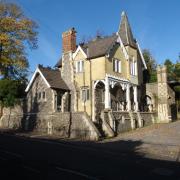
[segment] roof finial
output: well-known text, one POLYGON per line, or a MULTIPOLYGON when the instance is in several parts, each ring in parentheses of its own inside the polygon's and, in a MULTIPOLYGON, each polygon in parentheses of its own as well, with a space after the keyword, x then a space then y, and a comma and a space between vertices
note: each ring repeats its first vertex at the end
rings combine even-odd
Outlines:
POLYGON ((126 14, 126 12, 124 11, 122 11, 121 16, 125 16, 126 14))

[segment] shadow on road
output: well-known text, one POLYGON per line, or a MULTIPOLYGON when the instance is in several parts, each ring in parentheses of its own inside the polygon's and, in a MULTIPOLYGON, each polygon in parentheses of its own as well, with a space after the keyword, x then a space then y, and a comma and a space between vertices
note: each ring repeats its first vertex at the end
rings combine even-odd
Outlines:
MULTIPOLYGON (((146 153, 140 152, 139 149, 144 143, 140 141, 125 141, 123 140, 111 142, 98 142, 67 140, 58 139, 21 137, 15 135, 15 132, 9 131, 0 135, 0 156, 1 168, 8 172, 14 172, 17 176, 23 173, 23 177, 29 174, 34 174, 29 170, 24 168, 24 163, 27 166, 40 172, 39 176, 44 179, 59 179, 57 178, 66 179, 89 179, 85 176, 95 177, 98 179, 130 179, 134 178, 143 179, 179 179, 180 177, 180 170, 179 172, 180 163, 175 161, 151 158, 146 156, 146 153), (13 159, 14 157, 12 153, 11 154, 3 153, 4 151, 11 152, 15 154, 21 154, 21 160, 13 159), (1 160, 3 158, 7 159, 3 165, 1 160)), ((177 159, 179 158, 179 154, 177 154, 177 159)))

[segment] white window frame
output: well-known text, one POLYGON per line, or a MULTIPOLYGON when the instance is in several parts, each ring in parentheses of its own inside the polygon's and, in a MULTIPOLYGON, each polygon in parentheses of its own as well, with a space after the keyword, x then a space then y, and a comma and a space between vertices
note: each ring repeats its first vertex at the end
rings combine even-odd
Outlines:
POLYGON ((134 56, 133 59, 133 60, 130 61, 130 74, 134 76, 138 75, 137 74, 137 62, 135 59, 134 61, 134 56))
POLYGON ((122 60, 114 59, 114 64, 113 65, 114 67, 113 68, 115 72, 121 73, 122 66, 121 61, 122 60))
POLYGON ((82 60, 78 60, 80 61, 76 61, 76 73, 80 73, 84 72, 84 61, 82 60))
POLYGON ((137 75, 137 61, 135 61, 134 64, 134 75, 137 75))

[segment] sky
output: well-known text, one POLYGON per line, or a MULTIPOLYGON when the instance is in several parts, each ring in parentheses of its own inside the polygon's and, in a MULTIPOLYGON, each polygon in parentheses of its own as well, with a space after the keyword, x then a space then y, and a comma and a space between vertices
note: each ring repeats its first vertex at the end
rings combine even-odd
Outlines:
POLYGON ((34 50, 28 50, 28 57, 30 65, 30 72, 33 72, 38 64, 42 64, 45 66, 51 66, 53 67, 61 56, 62 42, 62 33, 72 27, 75 27, 77 34, 77 43, 84 37, 87 37, 95 35, 97 31, 101 31, 105 35, 110 35, 113 33, 118 31, 122 11, 126 12, 135 38, 137 39, 142 49, 149 49, 156 60, 158 64, 162 64, 164 60, 168 58, 175 62, 177 61, 180 50, 180 0, 10 0, 21 6, 26 16, 27 16, 36 21, 39 26, 38 31, 38 49, 34 50))

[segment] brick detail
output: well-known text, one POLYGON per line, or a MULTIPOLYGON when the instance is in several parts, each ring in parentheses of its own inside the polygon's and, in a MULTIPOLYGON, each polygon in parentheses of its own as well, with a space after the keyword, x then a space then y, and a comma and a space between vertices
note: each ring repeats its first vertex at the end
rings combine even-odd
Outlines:
POLYGON ((76 32, 74 28, 71 29, 67 31, 62 34, 62 38, 63 52, 64 53, 71 51, 73 51, 73 53, 76 49, 76 32))

